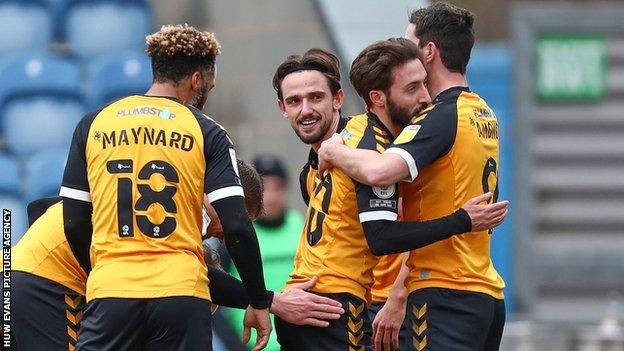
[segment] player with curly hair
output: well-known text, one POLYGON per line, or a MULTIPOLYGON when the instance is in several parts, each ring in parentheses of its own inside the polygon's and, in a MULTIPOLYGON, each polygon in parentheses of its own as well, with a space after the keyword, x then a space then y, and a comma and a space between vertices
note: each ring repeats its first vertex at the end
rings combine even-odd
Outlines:
POLYGON ((246 316, 244 337, 249 338, 250 327, 258 330, 255 350, 262 349, 266 345, 271 328, 268 316, 269 296, 265 288, 258 241, 246 210, 233 144, 224 128, 201 112, 215 79, 217 57, 221 48, 213 34, 200 31, 188 25, 167 26, 147 37, 147 53, 152 60, 153 83, 145 95, 129 96, 113 102, 85 116, 75 129, 61 188, 65 233, 70 247, 78 262, 89 275, 86 287, 87 304, 76 350, 210 350, 211 338, 210 295, 201 239, 202 208, 205 196, 218 214, 225 234, 225 243, 246 288, 250 301, 246 316))

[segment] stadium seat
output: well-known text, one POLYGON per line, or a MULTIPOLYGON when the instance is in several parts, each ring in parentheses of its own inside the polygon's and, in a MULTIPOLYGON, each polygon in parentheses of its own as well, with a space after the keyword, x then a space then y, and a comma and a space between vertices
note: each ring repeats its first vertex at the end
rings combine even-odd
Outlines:
POLYGON ((21 199, 17 197, 4 195, 0 194, 0 208, 7 209, 11 211, 11 246, 14 246, 21 238, 27 229, 28 225, 28 221, 26 208, 26 204, 21 199))
POLYGON ((48 4, 45 0, 4 0, 0 2, 0 37, 0 54, 4 54, 21 51, 25 51, 44 50, 52 39, 53 31, 52 13, 48 4))
POLYGON ((152 15, 151 8, 147 0, 69 0, 63 14, 64 21, 63 32, 66 41, 70 46, 73 53, 80 58, 91 58, 95 56, 132 50, 143 51, 146 35, 152 30, 152 15))
POLYGON ((74 127, 85 112, 81 91, 78 67, 70 61, 42 54, 22 54, 5 59, 0 65, 0 100, 0 130, 8 145, 9 150, 18 155, 29 155, 37 151, 50 147, 66 147, 70 143, 74 127))
POLYGON ((25 198, 28 202, 43 197, 56 196, 59 192, 68 153, 65 149, 55 149, 40 152, 34 155, 27 161, 26 166, 25 198))
POLYGON ((99 58, 89 65, 89 105, 93 109, 127 95, 136 94, 143 94, 149 87, 152 81, 151 66, 150 60, 145 54, 137 53, 128 53, 117 55, 109 55, 99 58))
POLYGON ((19 170, 17 164, 9 156, 0 154, 0 170, 2 170, 0 173, 0 194, 11 195, 18 196, 21 192, 21 186, 20 181, 19 170))

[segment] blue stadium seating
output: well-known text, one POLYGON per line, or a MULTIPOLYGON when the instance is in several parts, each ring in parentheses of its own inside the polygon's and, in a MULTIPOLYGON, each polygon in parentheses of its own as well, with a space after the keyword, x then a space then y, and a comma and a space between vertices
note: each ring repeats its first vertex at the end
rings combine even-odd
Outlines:
POLYGON ((42 197, 56 196, 59 192, 68 153, 65 149, 54 149, 40 152, 32 156, 26 163, 26 175, 25 198, 28 202, 42 197))
POLYGON ((10 156, 0 154, 0 194, 12 195, 16 196, 20 194, 21 187, 20 180, 19 170, 17 165, 12 158, 8 157, 10 156))
POLYGON ((142 94, 148 89, 152 81, 151 66, 150 60, 145 54, 139 53, 125 53, 127 54, 108 55, 95 60, 89 67, 89 86, 90 88, 89 105, 93 109, 121 97, 132 94, 142 94))
POLYGON ((30 53, 5 58, 0 64, 0 130, 11 151, 18 155, 29 155, 36 151, 51 147, 61 147, 69 145, 74 127, 85 112, 81 90, 79 67, 69 61, 43 54, 30 53))
POLYGON ((9 209, 11 212, 11 246, 15 245, 23 235, 27 228, 28 224, 26 205, 21 199, 13 196, 9 196, 0 194, 0 208, 5 209, 9 209))
POLYGON ((145 37, 152 30, 152 16, 150 4, 145 0, 69 0, 65 6, 63 18, 64 20, 63 33, 65 40, 70 46, 72 51, 77 57, 89 59, 99 55, 116 53, 131 50, 142 51, 144 47, 145 37))
POLYGON ((0 2, 0 34, 0 54, 14 53, 20 51, 44 50, 53 37, 53 29, 52 12, 46 1, 42 0, 4 0, 0 2))

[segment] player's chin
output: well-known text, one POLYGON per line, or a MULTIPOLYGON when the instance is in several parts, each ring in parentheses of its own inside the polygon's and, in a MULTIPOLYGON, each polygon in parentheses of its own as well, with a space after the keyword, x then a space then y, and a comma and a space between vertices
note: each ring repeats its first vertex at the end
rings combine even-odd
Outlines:
POLYGON ((321 141, 322 136, 323 136, 320 130, 320 128, 317 129, 312 131, 306 130, 305 131, 300 129, 297 130, 297 134, 303 143, 307 144, 314 144, 320 141, 321 141))

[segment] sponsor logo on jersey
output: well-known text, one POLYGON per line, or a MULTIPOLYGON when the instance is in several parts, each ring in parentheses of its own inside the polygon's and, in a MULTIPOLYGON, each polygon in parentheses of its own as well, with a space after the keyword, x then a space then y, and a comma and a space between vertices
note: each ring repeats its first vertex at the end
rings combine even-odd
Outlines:
POLYGON ((172 119, 176 117, 169 109, 162 109, 154 107, 148 106, 140 107, 126 109, 122 109, 117 111, 117 117, 130 117, 143 115, 152 116, 156 116, 160 117, 164 119, 172 119))
POLYGON ((412 141, 417 134, 421 127, 420 125, 410 125, 406 127, 405 127, 398 137, 395 139, 394 144, 403 144, 412 141))

